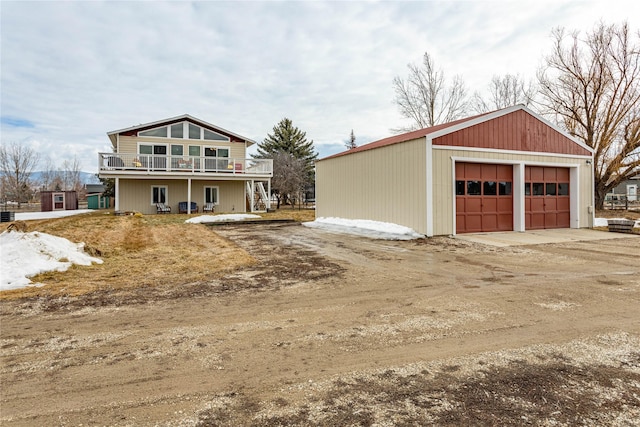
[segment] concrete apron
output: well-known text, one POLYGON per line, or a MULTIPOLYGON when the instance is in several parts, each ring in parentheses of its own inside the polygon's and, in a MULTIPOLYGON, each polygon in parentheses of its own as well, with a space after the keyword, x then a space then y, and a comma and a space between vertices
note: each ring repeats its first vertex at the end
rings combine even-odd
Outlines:
POLYGON ((545 244, 552 243, 562 243, 576 241, 589 241, 622 238, 640 238, 640 235, 602 231, 587 229, 549 229, 547 230, 534 230, 522 232, 516 232, 512 231, 506 232, 478 233, 457 234, 454 238, 458 239, 487 245, 500 247, 513 246, 545 244))

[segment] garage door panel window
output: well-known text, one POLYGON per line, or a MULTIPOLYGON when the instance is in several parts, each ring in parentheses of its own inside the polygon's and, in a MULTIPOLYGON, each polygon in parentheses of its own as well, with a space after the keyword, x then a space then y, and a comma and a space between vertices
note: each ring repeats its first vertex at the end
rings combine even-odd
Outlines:
POLYGON ((569 183, 558 183, 558 195, 561 196, 568 196, 569 194, 569 183))
POLYGON ((500 182, 499 185, 499 195, 502 196, 510 196, 512 193, 512 183, 510 182, 500 182))
POLYGON ((456 195, 465 195, 465 181, 463 180, 457 180, 456 183, 456 195))
POLYGON ((532 194, 535 196, 544 196, 545 188, 544 183, 533 183, 532 186, 532 194))
POLYGON ((556 183, 546 183, 546 186, 545 195, 550 196, 555 196, 556 194, 556 183))
POLYGON ((497 183, 494 181, 484 181, 483 186, 483 194, 486 195, 493 195, 493 196, 497 195, 497 183))
POLYGON ((481 195, 481 181, 467 181, 467 195, 481 195))

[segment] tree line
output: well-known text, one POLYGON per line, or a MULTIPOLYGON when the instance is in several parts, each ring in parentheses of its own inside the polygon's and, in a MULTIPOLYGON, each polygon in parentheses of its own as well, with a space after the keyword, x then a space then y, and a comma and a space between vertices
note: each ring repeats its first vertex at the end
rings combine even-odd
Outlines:
POLYGON ((438 68, 430 54, 426 51, 420 65, 410 64, 407 78, 396 77, 393 82, 395 101, 401 115, 408 120, 410 125, 394 130, 400 132, 429 127, 459 119, 474 113, 483 113, 522 103, 555 123, 568 133, 594 150, 594 184, 596 208, 602 209, 605 195, 622 182, 640 173, 640 32, 632 33, 627 23, 608 25, 602 22, 586 33, 557 28, 552 31, 552 48, 550 53, 544 56, 533 80, 527 81, 520 75, 507 74, 502 76, 494 75, 484 95, 479 92, 469 93, 462 78, 456 75, 448 80, 444 71, 438 68))
POLYGON ((14 142, 0 145, 0 197, 3 203, 10 201, 20 204, 29 202, 38 191, 65 191, 74 190, 80 193, 84 190, 84 183, 81 178, 81 167, 77 158, 64 161, 61 168, 56 168, 50 159, 47 159, 44 169, 40 172, 39 178, 35 180, 31 177, 39 163, 40 155, 30 147, 14 142))

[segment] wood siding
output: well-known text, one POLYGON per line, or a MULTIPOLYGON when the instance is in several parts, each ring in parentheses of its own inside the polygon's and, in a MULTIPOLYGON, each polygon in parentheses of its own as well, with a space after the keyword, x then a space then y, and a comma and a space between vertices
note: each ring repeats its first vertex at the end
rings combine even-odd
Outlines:
POLYGON ((459 146, 518 151, 551 153, 589 156, 590 152, 537 118, 523 110, 519 110, 500 117, 441 136, 433 139, 433 145, 452 146, 459 146))
MULTIPOLYGON (((137 180, 120 179, 120 211, 135 211, 144 214, 156 214, 156 206, 151 203, 152 199, 151 186, 168 186, 168 199, 167 203, 171 208, 173 213, 178 213, 178 204, 187 200, 188 180, 167 180, 141 179, 137 180)), ((193 180, 191 187, 191 201, 197 203, 200 213, 204 204, 204 186, 217 186, 219 190, 219 204, 216 208, 216 212, 242 213, 246 212, 245 191, 245 181, 215 181, 193 180)))
POLYGON ((426 144, 424 138, 398 144, 316 162, 316 217, 339 217, 349 219, 365 219, 400 224, 411 228, 420 233, 426 233, 426 144))

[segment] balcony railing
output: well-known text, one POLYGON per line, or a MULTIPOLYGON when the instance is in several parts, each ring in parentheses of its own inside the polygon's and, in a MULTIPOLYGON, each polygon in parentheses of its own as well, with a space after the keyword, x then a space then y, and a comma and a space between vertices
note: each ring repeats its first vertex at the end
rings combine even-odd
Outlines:
POLYGON ((154 155, 145 155, 110 153, 99 153, 99 172, 149 172, 210 174, 215 173, 241 175, 254 175, 273 176, 273 159, 242 159, 222 157, 206 157, 154 155))

